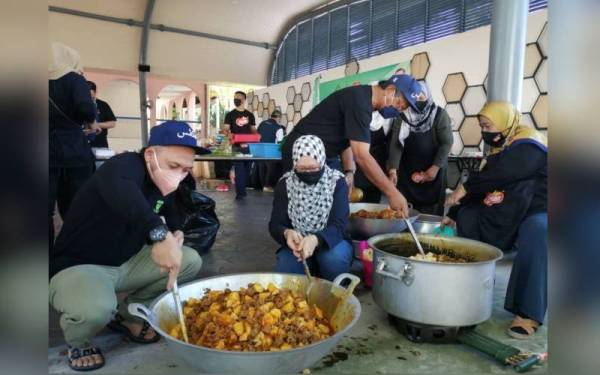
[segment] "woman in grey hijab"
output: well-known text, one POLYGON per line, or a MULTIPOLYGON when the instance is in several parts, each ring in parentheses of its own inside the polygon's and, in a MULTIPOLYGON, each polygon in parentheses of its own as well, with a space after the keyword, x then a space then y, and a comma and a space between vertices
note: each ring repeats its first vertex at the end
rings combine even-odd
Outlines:
POLYGON ((417 102, 420 113, 410 108, 402 112, 400 116, 393 121, 389 155, 387 163, 388 175, 391 181, 396 184, 399 190, 416 209, 423 213, 433 214, 442 216, 444 212, 445 191, 447 184, 446 178, 447 160, 453 141, 451 122, 450 118, 446 111, 434 103, 429 86, 425 82, 420 81, 423 90, 417 102))

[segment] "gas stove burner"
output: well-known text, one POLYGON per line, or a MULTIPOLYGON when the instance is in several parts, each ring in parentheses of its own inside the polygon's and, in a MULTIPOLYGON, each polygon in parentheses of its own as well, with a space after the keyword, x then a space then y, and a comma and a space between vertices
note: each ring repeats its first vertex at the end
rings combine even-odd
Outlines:
POLYGON ((390 322, 408 339, 413 342, 422 343, 452 343, 456 342, 458 334, 468 330, 472 330, 475 326, 461 327, 440 326, 423 324, 410 321, 389 315, 390 322))

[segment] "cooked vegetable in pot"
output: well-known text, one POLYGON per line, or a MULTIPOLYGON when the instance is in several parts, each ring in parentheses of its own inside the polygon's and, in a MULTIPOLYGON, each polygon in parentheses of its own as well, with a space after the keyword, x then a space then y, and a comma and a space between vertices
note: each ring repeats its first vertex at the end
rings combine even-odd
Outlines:
POLYGON ((358 211, 351 214, 350 217, 352 218, 375 219, 400 219, 402 218, 399 212, 391 209, 392 208, 387 208, 380 211, 369 211, 362 209, 358 211))
MULTIPOLYGON (((227 290, 221 291, 207 291, 201 299, 190 298, 184 305, 184 315, 190 343, 221 350, 244 351, 273 351, 290 349, 307 345, 327 338, 334 334, 330 323, 317 306, 309 306, 303 295, 286 288, 279 288, 271 283, 265 288, 259 284, 250 284, 238 291, 227 290)), ((181 327, 178 323, 170 332, 170 335, 178 339, 182 339, 181 327)))

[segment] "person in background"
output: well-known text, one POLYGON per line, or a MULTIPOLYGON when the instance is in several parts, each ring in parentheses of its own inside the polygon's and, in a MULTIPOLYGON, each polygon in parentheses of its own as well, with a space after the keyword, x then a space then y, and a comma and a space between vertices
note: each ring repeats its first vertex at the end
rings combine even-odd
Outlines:
POLYGON ((83 128, 87 126, 86 132, 99 132, 99 127, 89 125, 94 123, 96 115, 96 106, 91 96, 86 80, 83 76, 83 70, 78 52, 62 43, 51 43, 51 60, 49 66, 49 223, 49 246, 51 252, 54 240, 54 230, 53 219, 56 204, 63 220, 65 219, 73 198, 78 190, 93 173, 93 161, 91 157, 91 150, 83 128))
POLYGON ((126 152, 109 159, 79 190, 56 242, 55 251, 49 258, 49 303, 61 314, 60 322, 68 347, 69 366, 76 371, 87 371, 104 366, 104 358, 100 349, 92 344, 93 336, 107 325, 137 343, 146 344, 155 342, 161 338, 148 324, 128 313, 128 305, 135 302, 147 305, 166 289, 170 289, 176 280, 183 282, 191 280, 199 272, 202 262, 196 251, 183 245, 184 234, 178 230, 181 224, 174 205, 174 192, 192 169, 195 153, 204 151, 196 146, 196 139, 190 126, 185 122, 167 121, 151 129, 148 146, 138 153, 126 152), (123 302, 118 303, 117 293, 130 292, 123 302))
POLYGON ((394 74, 397 75, 399 75, 406 74, 406 70, 402 67, 401 67, 397 69, 394 74))
POLYGON ((453 141, 450 117, 444 109, 435 104, 428 85, 421 81, 422 92, 416 103, 420 113, 408 108, 393 122, 391 135, 389 157, 387 163, 389 178, 413 205, 414 208, 422 213, 443 216, 447 181, 447 160, 453 141))
POLYGON ((107 139, 108 131, 116 126, 116 118, 111 108, 108 103, 97 98, 97 88, 95 83, 91 81, 87 81, 92 98, 95 102, 97 108, 96 125, 101 129, 101 133, 94 135, 94 139, 90 141, 91 147, 103 148, 107 148, 109 147, 107 139))
MULTIPOLYGON (((384 171, 388 157, 390 132, 393 119, 386 119, 377 111, 372 112, 372 119, 370 126, 371 136, 370 153, 384 171)), ((380 203, 382 194, 380 190, 368 180, 360 167, 358 167, 354 181, 354 185, 362 190, 364 194, 362 202, 371 203, 380 203)))
MULTIPOLYGON (((281 112, 278 110, 272 111, 271 118, 260 123, 257 128, 258 132, 261 136, 261 143, 280 143, 283 139, 285 135, 285 127, 284 127, 278 123, 281 118, 281 112)), ((263 191, 273 192, 273 188, 276 184, 282 173, 281 169, 282 169, 280 161, 261 161, 257 163, 261 184, 263 187, 263 191)))
POLYGON ((447 203, 453 205, 443 223, 457 226, 457 235, 488 243, 504 251, 517 250, 509 280, 504 308, 516 315, 506 333, 514 338, 525 339, 533 335, 544 320, 547 308, 547 238, 548 234, 547 195, 547 142, 543 135, 530 127, 521 124, 521 114, 510 102, 494 101, 487 103, 478 114, 484 142, 491 147, 489 156, 483 161, 479 172, 470 175, 464 185, 460 185, 448 198, 447 203))
MULTIPOLYGON (((255 118, 251 112, 245 109, 246 94, 241 91, 236 91, 234 95, 234 102, 235 108, 225 116, 224 126, 223 130, 226 135, 233 134, 250 134, 257 133, 255 118)), ((251 161, 234 161, 232 175, 235 182, 236 194, 236 200, 242 200, 247 196, 246 189, 249 181, 251 161)), ((247 149, 244 149, 238 145, 234 145, 233 152, 247 152, 247 149)))
POLYGON ((391 208, 397 211, 406 218, 408 214, 408 207, 406 199, 389 180, 369 151, 370 145, 370 126, 373 111, 379 110, 384 118, 394 118, 410 106, 416 111, 416 98, 421 91, 421 87, 411 75, 394 75, 388 80, 376 85, 362 85, 346 87, 331 94, 314 107, 308 114, 301 119, 284 141, 282 149, 283 171, 292 170, 292 147, 295 140, 304 135, 315 135, 322 139, 325 146, 327 162, 330 167, 343 170, 349 187, 352 188, 356 162, 368 179, 387 196, 391 208))
POLYGON ((317 136, 305 135, 295 141, 293 147, 293 170, 286 173, 277 184, 269 226, 270 234, 281 246, 277 253, 276 272, 293 273, 305 273, 301 260, 306 259, 312 275, 332 280, 341 273, 348 272, 352 263, 353 251, 346 230, 349 214, 348 188, 342 173, 326 165, 325 149, 323 143, 317 136))

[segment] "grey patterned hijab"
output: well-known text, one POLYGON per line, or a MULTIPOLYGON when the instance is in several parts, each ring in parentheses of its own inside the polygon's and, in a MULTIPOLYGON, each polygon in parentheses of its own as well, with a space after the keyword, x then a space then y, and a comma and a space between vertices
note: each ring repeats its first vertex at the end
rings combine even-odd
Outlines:
POLYGON ((429 131, 432 127, 437 113, 437 105, 434 103, 429 86, 423 81, 418 81, 422 89, 422 95, 424 96, 426 103, 422 111, 419 113, 409 106, 406 110, 402 111, 401 116, 402 120, 409 125, 411 132, 422 133, 429 131))
POLYGON ((286 180, 288 200, 288 215, 294 228, 304 236, 318 232, 326 227, 333 201, 333 196, 338 179, 345 177, 342 173, 329 167, 325 163, 325 149, 321 139, 313 135, 306 135, 299 138, 294 142, 292 156, 295 169, 298 160, 304 156, 309 156, 315 159, 325 171, 318 182, 313 185, 306 184, 300 180, 293 170, 288 172, 282 177, 286 180))

